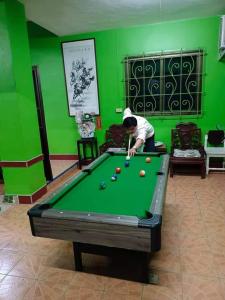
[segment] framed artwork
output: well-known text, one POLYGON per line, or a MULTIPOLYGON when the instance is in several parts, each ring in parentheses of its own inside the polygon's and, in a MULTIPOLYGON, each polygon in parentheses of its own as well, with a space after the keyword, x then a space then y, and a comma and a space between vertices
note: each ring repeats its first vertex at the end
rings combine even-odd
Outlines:
POLYGON ((62 43, 62 49, 64 65, 65 78, 66 84, 69 113, 70 116, 75 116, 79 113, 86 113, 94 115, 99 115, 98 83, 97 79, 96 64, 95 43, 95 39, 88 39, 86 40, 82 40, 62 43))

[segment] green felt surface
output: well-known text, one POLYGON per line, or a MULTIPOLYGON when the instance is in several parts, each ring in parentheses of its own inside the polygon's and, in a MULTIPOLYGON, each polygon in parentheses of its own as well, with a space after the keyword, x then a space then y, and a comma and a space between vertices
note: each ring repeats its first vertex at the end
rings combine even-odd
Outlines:
POLYGON ((64 194, 59 201, 55 203, 54 208, 63 210, 67 210, 113 214, 136 216, 141 217, 145 217, 145 211, 149 209, 155 188, 157 177, 156 172, 159 171, 162 161, 162 157, 151 156, 152 162, 147 164, 145 160, 147 156, 136 156, 131 158, 129 167, 124 166, 126 156, 116 155, 112 156, 109 156, 105 161, 101 162, 97 168, 89 175, 85 177, 75 186, 64 194), (111 177, 115 172, 116 167, 121 167, 121 171, 116 182, 111 181, 111 177), (103 190, 99 190, 99 185, 103 180, 106 184, 106 188, 103 190), (146 174, 145 177, 140 177, 139 174, 140 170, 145 170, 146 174))

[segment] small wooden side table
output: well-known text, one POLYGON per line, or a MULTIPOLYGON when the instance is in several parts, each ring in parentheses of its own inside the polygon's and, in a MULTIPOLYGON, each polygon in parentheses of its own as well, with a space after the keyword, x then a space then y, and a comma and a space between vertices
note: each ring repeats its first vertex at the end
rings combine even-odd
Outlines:
POLYGON ((98 157, 98 147, 97 140, 94 136, 93 138, 83 138, 77 141, 78 157, 79 163, 79 167, 81 170, 82 166, 82 165, 86 165, 88 164, 98 157), (87 156, 86 150, 87 152, 87 146, 90 147, 91 152, 91 156, 87 156), (82 152, 81 149, 81 147, 82 148, 82 152), (82 147, 81 146, 82 144, 82 147))

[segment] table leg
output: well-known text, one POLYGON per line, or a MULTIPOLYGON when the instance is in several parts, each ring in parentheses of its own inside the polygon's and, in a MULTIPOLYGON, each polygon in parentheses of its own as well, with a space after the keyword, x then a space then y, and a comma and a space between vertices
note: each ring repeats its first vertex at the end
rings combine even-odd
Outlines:
POLYGON ((94 146, 91 142, 90 147, 91 145, 91 159, 94 160, 95 159, 94 152, 94 146))
POLYGON ((82 258, 82 254, 81 250, 79 246, 79 243, 73 242, 74 259, 75 265, 75 270, 77 271, 81 271, 79 272, 83 271, 82 258))
POLYGON ((209 157, 210 156, 206 155, 206 175, 208 175, 209 171, 209 157))
POLYGON ((87 158, 86 153, 86 143, 83 143, 83 152, 84 162, 87 158))
POLYGON ((140 261, 141 275, 141 282, 145 283, 149 283, 149 266, 148 268, 150 256, 149 253, 142 252, 140 256, 141 256, 140 259, 141 263, 140 261))

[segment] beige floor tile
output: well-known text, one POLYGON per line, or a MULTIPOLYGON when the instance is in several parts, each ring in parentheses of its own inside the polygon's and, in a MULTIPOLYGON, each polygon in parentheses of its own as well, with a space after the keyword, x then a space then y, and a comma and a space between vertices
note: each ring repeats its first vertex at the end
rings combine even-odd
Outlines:
POLYGON ((195 250, 181 250, 181 269, 183 273, 185 273, 206 276, 216 276, 217 274, 215 268, 215 264, 213 260, 213 256, 211 252, 207 251, 195 250))
POLYGON ((178 205, 174 204, 167 204, 169 205, 165 205, 163 217, 163 226, 166 227, 170 227, 170 230, 176 231, 178 229, 176 229, 179 223, 180 215, 180 208, 178 205))
POLYGON ((105 285, 105 290, 107 293, 108 294, 115 292, 121 295, 123 294, 125 295, 129 295, 133 297, 138 297, 136 298, 141 297, 144 284, 136 282, 127 281, 114 278, 108 278, 105 285))
POLYGON ((39 279, 40 281, 44 281, 50 284, 51 283, 56 285, 62 288, 65 286, 68 286, 76 276, 76 272, 74 271, 67 270, 56 268, 45 268, 44 267, 43 272, 40 273, 39 279))
POLYGON ((183 300, 224 300, 225 296, 223 288, 221 283, 219 279, 216 279, 204 277, 189 275, 183 275, 182 281, 183 293, 183 300))
POLYGON ((219 277, 225 278, 225 251, 222 253, 216 253, 213 257, 213 259, 215 267, 216 272, 219 277))
POLYGON ((225 300, 225 279, 220 279, 220 282, 222 286, 222 294, 224 297, 225 300))
POLYGON ((51 255, 47 256, 47 266, 50 267, 56 268, 63 269, 70 271, 75 271, 74 258, 72 254, 71 255, 67 253, 69 252, 65 251, 64 254, 58 256, 57 254, 56 256, 49 254, 51 255))
POLYGON ((71 241, 58 240, 50 239, 43 239, 50 244, 52 244, 52 246, 49 245, 50 248, 51 246, 51 253, 50 251, 45 253, 45 255, 49 255, 50 258, 52 252, 55 255, 59 255, 57 256, 64 255, 69 255, 69 254, 73 255, 73 245, 71 241))
POLYGON ((23 300, 59 300, 63 299, 63 296, 68 286, 64 283, 65 284, 59 284, 59 281, 53 282, 55 281, 43 281, 35 280, 33 285, 28 289, 23 298, 23 300))
POLYGON ((105 288, 106 283, 108 279, 108 278, 103 276, 85 273, 76 272, 76 276, 74 276, 70 284, 71 287, 83 288, 92 289, 98 291, 103 291, 105 288))
POLYGON ((166 195, 165 198, 166 196, 165 200, 167 204, 176 204, 175 190, 175 186, 174 185, 170 185, 170 188, 169 185, 167 185, 166 195))
MULTIPOLYGON (((102 300, 103 295, 103 291, 95 290, 88 288, 83 288, 72 286, 66 290, 66 291, 63 297, 64 298, 59 298, 62 300, 102 300)), ((116 299, 115 297, 114 299, 116 299)))
POLYGON ((222 209, 219 203, 218 206, 210 209, 203 209, 202 212, 203 218, 206 223, 210 222, 214 222, 217 223, 219 221, 223 221, 224 225, 225 225, 224 216, 225 211, 224 211, 223 207, 222 209), (220 206, 220 210, 219 208, 220 206))
POLYGON ((42 274, 47 271, 48 267, 47 266, 47 257, 45 256, 32 255, 28 254, 30 255, 25 255, 19 262, 11 271, 8 275, 23 277, 34 279, 37 279, 44 275, 42 274))
POLYGON ((180 235, 177 231, 169 230, 170 229, 166 226, 165 226, 162 231, 161 237, 162 241, 161 245, 162 249, 169 249, 173 250, 174 249, 178 249, 180 246, 180 235))
POLYGON ((6 275, 2 274, 0 274, 0 283, 6 275))
POLYGON ((22 259, 24 254, 23 253, 14 251, 0 250, 0 273, 2 274, 6 274, 11 270, 12 270, 15 265, 22 259))
POLYGON ((180 244, 181 252, 185 251, 189 252, 190 251, 210 251, 210 247, 209 247, 207 238, 205 237, 200 237, 195 235, 191 235, 188 233, 184 234, 180 234, 180 244))
POLYGON ((12 205, 11 206, 8 210, 3 213, 5 214, 2 214, 2 218, 7 218, 5 219, 12 218, 14 219, 19 217, 23 215, 27 211, 29 206, 25 205, 16 204, 12 205))
POLYGON ((10 231, 2 232, 4 231, 0 232, 0 250, 3 249, 5 249, 10 242, 12 241, 13 237, 13 236, 10 231))
POLYGON ((225 233, 223 228, 222 227, 220 232, 217 232, 219 231, 213 233, 213 232, 209 231, 211 232, 208 234, 208 242, 210 246, 211 251, 216 254, 217 253, 225 253, 225 233))
POLYGON ((116 300, 114 299, 121 300, 142 300, 141 295, 124 294, 120 294, 119 292, 115 291, 112 292, 106 291, 102 293, 104 294, 103 295, 101 299, 104 300, 116 300))
POLYGON ((180 217, 179 219, 179 223, 182 227, 182 224, 186 224, 188 223, 191 225, 189 226, 194 226, 194 224, 199 223, 201 222, 202 218, 200 214, 196 213, 197 214, 193 213, 192 214, 192 210, 186 210, 183 214, 181 213, 179 217, 180 217))
POLYGON ((69 168, 70 168, 75 164, 77 163, 77 160, 52 160, 50 161, 53 175, 53 178, 57 177, 59 175, 64 172, 69 168))
POLYGON ((18 230, 17 229, 19 228, 15 227, 14 228, 14 224, 12 220, 13 219, 14 221, 14 218, 9 218, 1 217, 0 215, 0 233, 1 235, 5 233, 10 233, 12 235, 17 234, 18 230))
POLYGON ((0 283, 0 299, 3 300, 23 300, 25 295, 32 286, 33 288, 34 282, 35 281, 26 278, 22 278, 10 276, 6 276, 0 283))
POLYGON ((160 272, 158 271, 159 280, 159 284, 155 285, 145 285, 143 289, 143 293, 142 300, 181 300, 182 298, 182 288, 181 275, 180 273, 164 272, 160 272))
POLYGON ((151 268, 160 270, 167 271, 180 272, 181 268, 181 264, 180 255, 179 249, 174 248, 174 249, 168 248, 163 249, 163 248, 158 252, 154 253, 150 262, 150 266, 151 268))
MULTIPOLYGON (((221 219, 214 222, 213 222, 210 220, 209 222, 205 222, 205 229, 209 238, 213 240, 215 239, 219 239, 221 237, 224 241, 225 232, 224 234, 225 222, 221 219)), ((225 213, 224 214, 225 216, 225 213)))
POLYGON ((186 236, 191 236, 201 238, 207 238, 207 231, 206 229, 203 221, 199 219, 200 220, 193 219, 190 221, 186 219, 181 219, 180 222, 179 227, 179 231, 181 235, 186 236))

